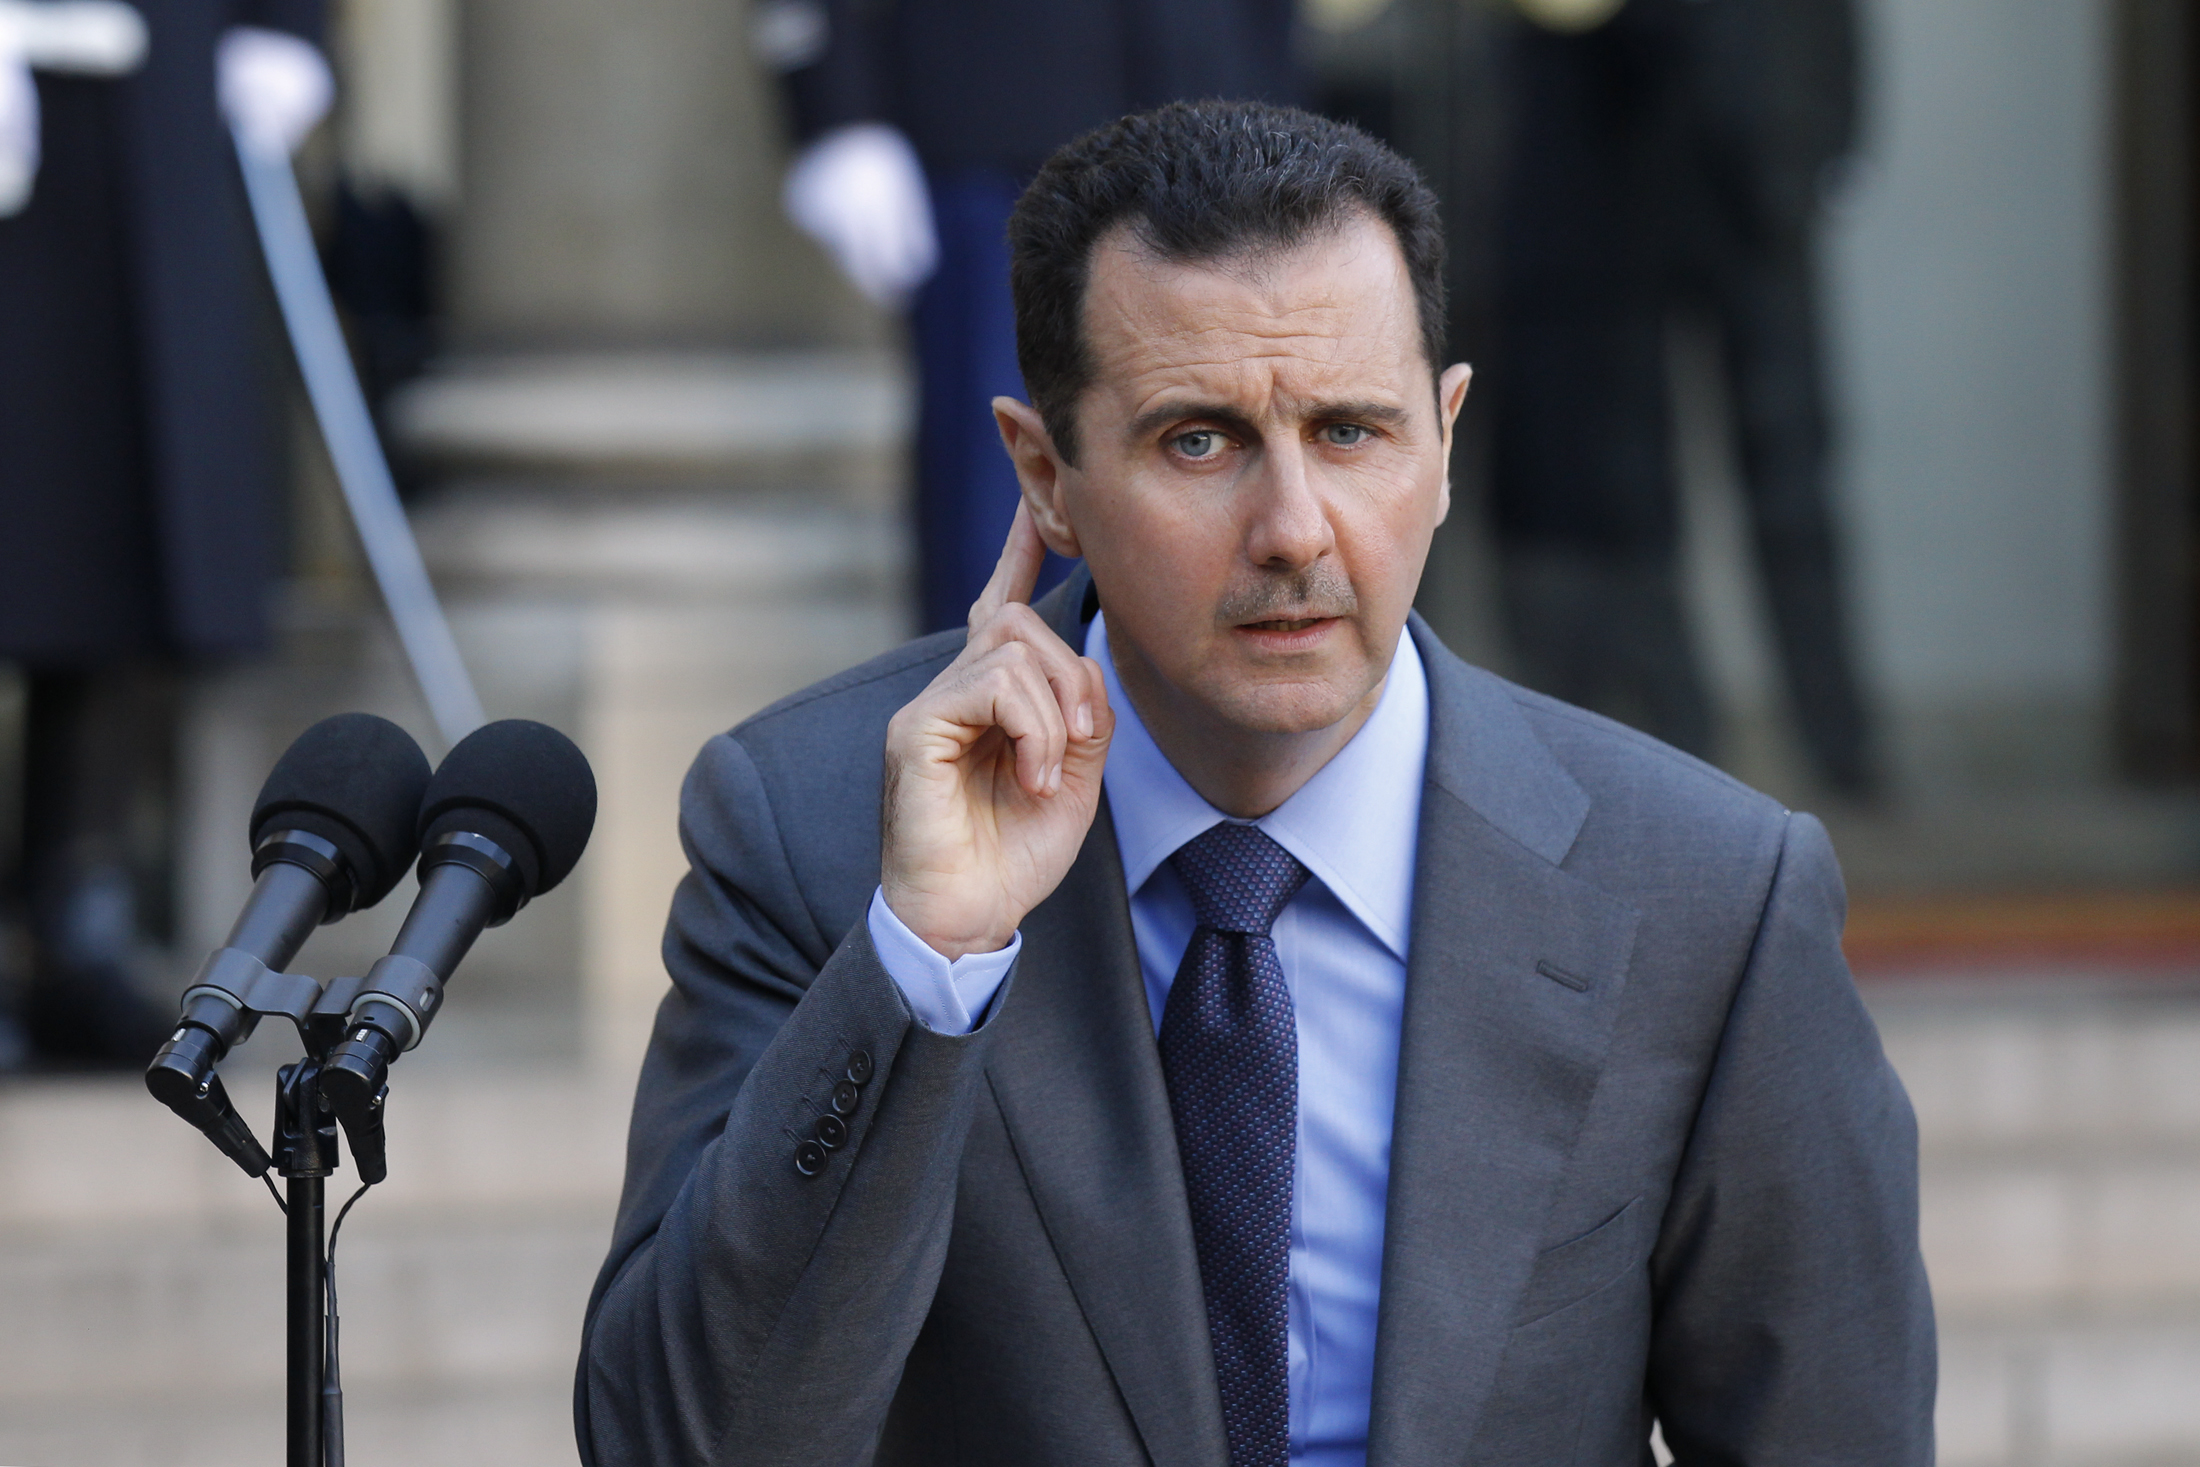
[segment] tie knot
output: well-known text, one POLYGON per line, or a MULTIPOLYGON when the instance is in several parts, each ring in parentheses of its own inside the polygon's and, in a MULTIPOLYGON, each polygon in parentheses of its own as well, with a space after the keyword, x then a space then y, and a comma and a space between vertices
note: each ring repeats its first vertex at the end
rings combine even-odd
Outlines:
POLYGON ((1218 931, 1264 936, 1309 875, 1305 867, 1274 840, 1254 826, 1225 822, 1215 825, 1177 850, 1169 861, 1191 895, 1198 925, 1218 931))

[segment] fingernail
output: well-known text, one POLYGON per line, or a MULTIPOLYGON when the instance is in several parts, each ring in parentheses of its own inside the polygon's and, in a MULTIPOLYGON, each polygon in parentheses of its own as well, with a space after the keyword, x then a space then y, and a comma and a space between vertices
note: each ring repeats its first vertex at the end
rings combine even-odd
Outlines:
POLYGON ((1049 768, 1047 786, 1049 794, 1060 790, 1062 767, 1058 764, 1049 768))
POLYGON ((1091 738, 1094 732, 1094 723, 1090 705, 1081 702, 1076 709, 1075 722, 1078 734, 1082 738, 1091 738))

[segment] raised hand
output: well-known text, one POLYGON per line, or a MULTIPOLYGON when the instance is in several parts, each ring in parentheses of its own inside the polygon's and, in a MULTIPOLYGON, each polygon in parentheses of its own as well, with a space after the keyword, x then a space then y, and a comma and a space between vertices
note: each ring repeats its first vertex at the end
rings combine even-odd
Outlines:
POLYGON ((888 906, 915 934, 948 958, 1005 947, 1027 913, 1053 891, 1073 863, 1097 810, 1105 758, 1114 723, 1098 663, 1076 654, 1027 604, 1046 551, 1027 509, 1020 504, 995 573, 971 611, 967 648, 916 699, 896 713, 887 730, 883 797, 882 884, 888 906))

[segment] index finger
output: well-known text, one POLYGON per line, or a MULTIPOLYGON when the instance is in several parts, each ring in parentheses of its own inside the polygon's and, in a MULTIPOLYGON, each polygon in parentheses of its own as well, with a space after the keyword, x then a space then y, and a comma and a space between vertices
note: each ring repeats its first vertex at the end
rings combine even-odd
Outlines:
POLYGON ((1009 603, 1028 603, 1046 555, 1046 547, 1038 532, 1027 502, 1020 498, 1004 547, 991 577, 970 611, 967 624, 974 631, 1009 603))

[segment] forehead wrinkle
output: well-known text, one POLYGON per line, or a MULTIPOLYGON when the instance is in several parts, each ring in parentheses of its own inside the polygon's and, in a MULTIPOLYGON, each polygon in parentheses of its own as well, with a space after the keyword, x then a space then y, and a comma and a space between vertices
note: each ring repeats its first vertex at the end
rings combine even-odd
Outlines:
MULTIPOLYGON (((1363 313, 1368 302, 1355 298, 1370 241, 1359 237, 1364 231, 1345 229, 1303 241, 1286 251, 1264 251, 1246 258, 1204 262, 1169 261, 1127 241, 1106 251, 1122 264, 1120 273, 1096 267, 1089 278, 1084 311, 1087 331, 1143 318, 1150 325, 1188 314, 1222 313, 1236 319, 1233 328, 1271 335, 1338 335, 1334 332, 1289 327, 1290 318, 1314 314, 1363 313), (1334 268, 1315 272, 1289 269, 1290 265, 1341 245, 1344 249, 1334 268), (1094 321, 1103 298, 1115 305, 1117 322, 1094 321)), ((1413 292, 1402 261, 1392 249, 1386 272, 1407 288, 1385 301, 1377 332, 1407 311, 1413 292)))
POLYGON ((1283 349, 1252 350, 1218 355, 1204 354, 1148 364, 1117 379, 1143 410, 1159 399, 1172 395, 1215 401, 1251 397, 1265 402, 1274 399, 1314 402, 1360 401, 1404 396, 1409 389, 1393 373, 1368 364, 1379 359, 1376 354, 1342 350, 1344 343, 1329 343, 1338 348, 1321 357, 1283 349))
MULTIPOLYGON (((1191 325, 1189 329, 1157 330, 1147 334, 1125 329, 1108 332, 1099 354, 1140 377, 1156 372, 1238 368, 1253 363, 1272 362, 1281 366, 1328 367, 1380 362, 1395 357, 1394 343, 1385 343, 1382 333, 1350 328, 1339 331, 1289 328, 1279 321, 1263 332, 1235 322, 1191 325), (1141 354, 1152 359, 1142 364, 1134 360, 1141 354)), ((1337 314, 1342 308, 1323 308, 1337 314)))
MULTIPOLYGON (((1114 321, 1087 323, 1122 333, 1135 325, 1197 335, 1221 331, 1278 339, 1317 337, 1331 340, 1342 334, 1376 334, 1401 313, 1389 302, 1369 328, 1350 324, 1365 317, 1367 302, 1341 298, 1354 294, 1332 279, 1318 278, 1309 283, 1317 287, 1292 298, 1280 298, 1276 292, 1226 294, 1202 289, 1107 292, 1116 308, 1114 321), (1342 333, 1332 323, 1341 320, 1346 324, 1342 333)), ((1217 279, 1211 272, 1195 272, 1191 278, 1217 279)))
POLYGON ((1149 357, 1155 367, 1269 358, 1308 362, 1353 359, 1376 360, 1396 354, 1396 311, 1387 311, 1366 326, 1357 323, 1367 318, 1339 301, 1305 305, 1286 312, 1244 313, 1232 311, 1219 319, 1209 310, 1186 311, 1181 300, 1142 303, 1146 308, 1120 311, 1091 334, 1096 357, 1131 367, 1139 356, 1149 357))
POLYGON ((1250 349, 1203 352, 1139 364, 1126 363, 1116 379, 1126 394, 1145 404, 1171 392, 1212 399, 1245 395, 1338 401, 1403 396, 1413 390, 1395 368, 1394 354, 1379 351, 1380 343, 1366 343, 1375 350, 1356 350, 1357 343, 1322 338, 1326 351, 1319 355, 1282 346, 1251 344, 1250 349))

